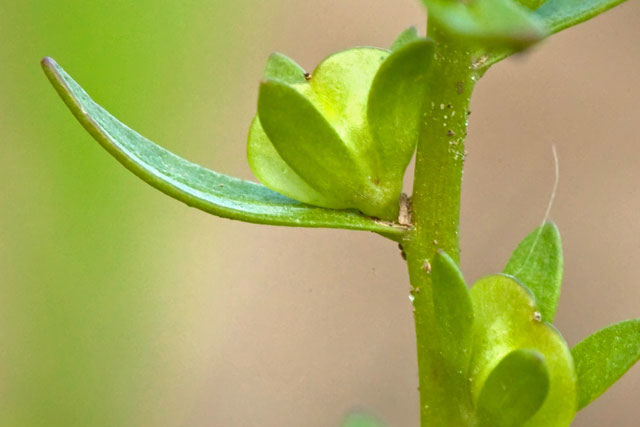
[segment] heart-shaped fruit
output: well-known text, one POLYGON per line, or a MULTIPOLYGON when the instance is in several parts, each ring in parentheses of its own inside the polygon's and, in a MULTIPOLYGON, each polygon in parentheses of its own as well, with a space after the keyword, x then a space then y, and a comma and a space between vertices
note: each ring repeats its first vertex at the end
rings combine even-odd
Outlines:
POLYGON ((275 54, 269 58, 259 93, 258 114, 251 126, 248 141, 248 158, 251 169, 262 183, 275 191, 308 204, 336 209, 357 209, 367 215, 391 221, 397 220, 403 175, 415 149, 426 86, 427 71, 432 55, 432 42, 420 39, 402 45, 392 52, 376 48, 354 48, 337 53, 324 60, 311 76, 286 56, 275 54))
MULTIPOLYGON (((470 291, 475 315, 473 354, 471 362, 471 389, 474 402, 478 411, 479 425, 515 425, 527 427, 567 427, 577 411, 576 375, 571 355, 566 343, 558 331, 549 324, 543 321, 533 295, 528 289, 509 276, 495 275, 482 279, 476 283, 470 291), (534 406, 522 406, 518 415, 513 407, 500 411, 497 406, 502 401, 506 406, 514 397, 507 394, 502 397, 495 394, 496 386, 504 381, 500 379, 514 360, 530 378, 525 382, 532 387, 538 387, 539 391, 530 396, 522 391, 522 399, 528 399, 531 404, 538 398, 542 398, 538 409, 534 406), (522 416, 516 424, 509 422, 517 419, 522 416), (542 392, 547 388, 546 399, 542 392), (548 375, 548 380, 539 376, 548 375), (495 391, 486 391, 487 386, 495 391)), ((518 391, 518 378, 512 378, 513 392, 518 391)))

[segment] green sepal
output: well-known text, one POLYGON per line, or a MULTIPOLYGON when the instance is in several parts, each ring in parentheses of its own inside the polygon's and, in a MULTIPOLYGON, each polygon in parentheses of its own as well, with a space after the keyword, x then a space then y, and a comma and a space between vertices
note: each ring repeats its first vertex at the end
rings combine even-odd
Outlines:
POLYGON ((549 373, 543 355, 534 350, 520 349, 511 352, 501 360, 495 368, 490 373, 481 390, 476 407, 476 427, 520 427, 536 413, 542 406, 548 394, 550 385, 549 373))
MULTIPOLYGON (((422 118, 429 66, 433 57, 434 46, 432 40, 420 39, 408 43, 392 52, 381 65, 374 78, 368 98, 367 117, 373 138, 374 150, 378 153, 381 164, 385 166, 381 172, 385 175, 385 181, 401 184, 404 173, 415 150, 419 135, 419 125, 422 118)), ((398 197, 402 188, 397 188, 398 197)))
POLYGON ((349 207, 346 203, 324 196, 304 181, 281 157, 267 136, 257 115, 252 122, 248 136, 247 149, 247 157, 250 168, 257 179, 266 186, 290 198, 312 205, 335 209, 343 209, 349 207))
POLYGON ((472 339, 474 317, 472 301, 465 281, 461 272, 454 260, 443 251, 438 251, 431 263, 432 287, 432 294, 438 334, 440 339, 439 348, 444 361, 451 367, 454 372, 458 372, 466 378, 469 359, 471 355, 472 339))
MULTIPOLYGON (((279 193, 296 200, 312 205, 335 209, 342 209, 350 207, 344 203, 329 196, 325 197, 304 181, 280 156, 263 129, 258 116, 251 123, 247 144, 247 157, 250 168, 257 179, 263 184, 279 193)), ((275 52, 268 59, 263 75, 264 80, 277 80, 288 84, 305 83, 307 74, 304 69, 287 56, 275 52)))
POLYGON ((341 211, 325 209, 306 205, 278 194, 261 185, 217 173, 187 161, 151 142, 122 123, 93 101, 81 87, 51 58, 45 58, 42 62, 43 68, 52 85, 75 117, 100 145, 124 166, 150 185, 170 196, 191 206, 221 217, 262 224, 281 225, 301 227, 323 227, 373 231, 395 240, 401 239, 405 232, 406 228, 373 219, 354 211, 341 211))
POLYGON ((515 277, 527 287, 534 295, 543 320, 552 323, 554 318, 560 293, 563 269, 563 259, 561 238, 558 230, 554 223, 547 223, 537 228, 521 241, 513 253, 505 268, 504 273, 515 277))
POLYGON ((427 7, 429 16, 429 21, 452 37, 465 39, 479 48, 504 48, 521 49, 544 38, 547 32, 541 20, 525 7, 511 0, 472 0, 466 1, 434 0, 423 0, 427 7))
POLYGON ((494 275, 479 280, 470 291, 475 315, 473 356, 471 363, 471 387, 473 400, 477 403, 483 387, 491 372, 506 355, 515 350, 528 349, 537 351, 545 357, 550 381, 548 398, 532 418, 522 425, 526 427, 565 427, 569 425, 575 414, 577 407, 576 377, 572 358, 566 343, 558 331, 549 324, 541 321, 539 311, 534 297, 529 290, 511 277, 502 275, 494 275))
POLYGON ((535 11, 535 15, 541 19, 551 33, 555 33, 583 22, 592 18, 627 0, 547 0, 540 8, 535 11))
MULTIPOLYGON (((367 102, 372 83, 377 71, 389 55, 388 51, 372 48, 354 48, 335 54, 324 60, 304 82, 291 84, 279 80, 268 80, 262 83, 258 103, 258 117, 267 137, 285 164, 303 181, 330 202, 319 206, 331 207, 355 208, 368 215, 391 221, 397 219, 404 167, 401 173, 390 173, 390 166, 373 140, 367 119, 367 102)), ((271 186, 272 181, 286 181, 280 178, 261 181, 276 191, 287 194, 288 188, 271 186)), ((253 159, 252 168, 260 168, 260 162, 253 159)), ((249 145, 261 143, 249 140, 249 145)))
POLYGON ((300 83, 304 83, 306 80, 306 71, 294 61, 285 55, 278 53, 273 53, 268 58, 263 75, 263 80, 279 80, 289 84, 300 83))
POLYGON ((416 41, 420 38, 416 27, 412 26, 401 32, 393 43, 390 47, 390 49, 392 52, 399 49, 409 43, 416 41))
POLYGON ((578 380, 578 409, 582 409, 597 398, 611 386, 629 369, 640 359, 640 318, 621 322, 605 328, 591 335, 574 347, 571 351, 576 368, 578 380))
POLYGON ((361 156, 346 143, 310 100, 295 88, 280 81, 271 80, 261 83, 258 104, 258 114, 263 128, 280 156, 292 170, 308 184, 325 197, 335 196, 335 201, 345 207, 354 207, 368 215, 390 220, 397 218, 397 199, 390 201, 380 189, 380 179, 367 160, 367 156, 361 156))

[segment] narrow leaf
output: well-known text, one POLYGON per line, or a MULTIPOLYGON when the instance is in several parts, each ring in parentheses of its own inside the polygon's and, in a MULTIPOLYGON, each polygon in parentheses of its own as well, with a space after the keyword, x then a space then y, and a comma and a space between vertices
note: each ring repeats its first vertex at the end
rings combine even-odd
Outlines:
POLYGON ((547 0, 540 8, 535 11, 535 15, 542 19, 548 29, 552 33, 556 33, 562 30, 578 24, 590 19, 627 0, 547 0))
POLYGON ((515 350, 524 349, 535 350, 544 356, 550 379, 549 394, 541 408, 535 413, 533 417, 524 423, 522 427, 567 427, 575 415, 577 403, 575 370, 568 346, 560 334, 550 324, 541 321, 535 299, 528 289, 509 276, 497 275, 484 278, 477 282, 470 291, 475 315, 473 352, 471 376, 472 395, 477 403, 482 392, 482 388, 491 372, 506 355, 515 350))
POLYGON ((556 311, 561 287, 563 267, 563 260, 561 238, 557 227, 552 223, 547 223, 529 234, 516 248, 504 269, 504 273, 515 277, 525 285, 534 295, 543 320, 552 323, 556 311))
POLYGON ((390 49, 392 52, 401 48, 407 44, 418 40, 419 36, 416 27, 413 26, 406 29, 402 32, 399 35, 391 46, 390 49))
POLYGON ((534 350, 521 349, 513 351, 503 358, 490 374, 484 384, 477 403, 476 412, 478 427, 520 427, 538 411, 544 402, 549 392, 550 378, 543 355, 534 350))
POLYGON ((457 371, 465 376, 471 351, 474 313, 471 298, 463 276, 454 260, 443 251, 438 251, 432 262, 432 289, 435 315, 441 341, 439 347, 443 354, 444 359, 457 371))
POLYGON ((292 226, 342 228, 377 232, 395 240, 399 239, 404 232, 404 228, 377 221, 353 211, 338 211, 308 206, 280 195, 260 185, 214 172, 187 161, 156 145, 120 122, 92 100, 87 94, 65 71, 50 58, 45 58, 42 63, 45 73, 58 93, 74 115, 87 131, 112 155, 129 170, 154 187, 168 195, 189 205, 218 216, 255 223, 292 226))
POLYGON ((391 175, 388 180, 400 182, 415 149, 419 135, 419 126, 422 115, 425 95, 427 74, 433 55, 433 41, 422 39, 407 44, 391 53, 382 64, 375 76, 369 95, 367 109, 367 116, 375 144, 374 149, 378 154, 386 172, 391 175))
POLYGON ((516 49, 521 49, 543 38, 547 33, 542 21, 525 7, 510 0, 471 0, 462 2, 445 0, 423 0, 427 6, 430 20, 453 35, 462 38, 467 38, 479 45, 486 48, 493 48, 508 47, 516 49))
POLYGON ((305 74, 305 70, 291 59, 284 55, 279 53, 273 53, 268 59, 263 75, 264 80, 280 80, 286 83, 292 84, 295 83, 303 83, 306 81, 305 74))
POLYGON ((640 359, 640 318, 621 322, 610 326, 593 334, 575 346, 571 352, 575 363, 578 379, 578 408, 582 409, 597 398, 619 379, 629 369, 640 359))

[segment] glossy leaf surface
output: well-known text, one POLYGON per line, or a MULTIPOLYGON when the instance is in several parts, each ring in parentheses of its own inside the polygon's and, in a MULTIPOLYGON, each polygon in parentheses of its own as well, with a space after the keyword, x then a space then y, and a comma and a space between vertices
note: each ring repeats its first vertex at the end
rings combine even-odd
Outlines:
POLYGON ((395 239, 399 238, 405 231, 402 227, 389 225, 352 211, 337 211, 308 206, 280 195, 260 185, 214 172, 187 161, 151 142, 123 124, 94 102, 78 84, 59 66, 51 58, 44 58, 43 67, 51 83, 74 115, 88 132, 112 155, 122 164, 146 182, 168 195, 189 205, 218 216, 255 223, 307 227, 320 227, 341 228, 373 231, 395 239))
POLYGON ((578 380, 578 406, 580 410, 589 404, 603 393, 640 359, 640 319, 622 322, 612 325, 593 334, 575 346, 571 352, 575 363, 578 380))
POLYGON ((490 374, 485 382, 477 402, 476 418, 478 422, 477 427, 520 427, 538 411, 548 395, 550 380, 544 357, 535 350, 520 349, 513 351, 503 358, 490 374))
POLYGON ((474 333, 474 352, 472 362, 472 394, 475 401, 479 399, 483 386, 491 372, 506 355, 515 350, 524 349, 535 350, 544 356, 548 369, 550 381, 548 398, 537 413, 522 426, 529 427, 567 427, 576 413, 576 380, 574 367, 570 352, 562 336, 549 323, 541 322, 534 297, 527 289, 511 277, 500 275, 485 277, 477 282, 470 291, 475 314, 474 333))
POLYGON ((384 175, 389 175, 385 180, 400 183, 413 154, 418 140, 419 126, 423 111, 428 71, 433 55, 433 42, 423 39, 408 43, 394 51, 382 64, 376 74, 370 90, 367 108, 367 116, 374 143, 374 150, 378 152, 384 175))
POLYGON ((474 313, 472 303, 467 286, 461 272, 454 260, 442 251, 438 251, 432 262, 432 287, 434 308, 440 339, 439 347, 444 359, 456 370, 462 370, 461 374, 466 375, 466 369, 471 353, 474 313))
POLYGON ((522 48, 543 38, 546 34, 546 30, 540 19, 534 15, 525 7, 511 0, 478 0, 460 1, 438 0, 423 0, 427 6, 430 20, 449 33, 457 37, 469 39, 471 43, 484 47, 505 47, 522 48))
POLYGON ((541 18, 551 33, 555 33, 590 19, 627 0, 547 0, 540 8, 535 11, 535 15, 541 18))
POLYGON ((548 223, 532 231, 518 246, 513 253, 505 268, 504 273, 515 277, 527 287, 534 295, 543 321, 553 322, 558 302, 561 287, 563 267, 563 260, 561 238, 557 227, 552 223, 548 223))

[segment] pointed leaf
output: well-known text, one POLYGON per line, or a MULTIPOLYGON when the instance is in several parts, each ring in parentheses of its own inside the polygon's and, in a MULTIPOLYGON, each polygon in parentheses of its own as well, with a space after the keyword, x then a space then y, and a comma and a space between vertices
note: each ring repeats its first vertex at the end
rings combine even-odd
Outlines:
POLYGON ((457 371, 465 376, 471 351, 474 313, 471 298, 465 281, 455 261, 444 252, 439 250, 432 262, 432 289, 435 315, 441 340, 439 348, 443 353, 443 358, 457 371))
POLYGON ((470 291, 475 315, 474 330, 474 354, 472 360, 471 385, 474 401, 478 401, 483 385, 494 368, 511 351, 522 349, 536 350, 545 357, 550 379, 549 396, 538 412, 522 426, 527 427, 567 427, 575 415, 577 403, 575 372, 571 355, 564 339, 550 324, 541 321, 534 297, 528 290, 511 277, 500 275, 485 277, 477 282, 470 291))
POLYGON ((461 1, 439 0, 423 0, 428 9, 429 19, 451 34, 463 38, 467 38, 483 47, 509 47, 520 49, 542 39, 546 34, 546 30, 541 20, 527 9, 511 0, 475 0, 461 1))
POLYGON ((582 409, 597 398, 619 379, 624 373, 640 359, 640 318, 621 322, 610 326, 595 333, 576 345, 571 352, 575 363, 578 379, 578 408, 582 409))
POLYGON ((264 80, 280 80, 286 83, 292 84, 295 83, 303 83, 306 81, 305 74, 305 70, 291 59, 284 55, 279 53, 275 53, 269 56, 263 75, 264 80))
POLYGON ((308 206, 280 195, 260 185, 214 172, 189 162, 156 145, 121 123, 93 101, 79 85, 59 66, 50 58, 45 58, 42 63, 45 73, 58 93, 74 115, 87 131, 112 155, 129 170, 148 183, 166 194, 189 205, 218 216, 255 223, 307 227, 327 227, 374 231, 397 241, 405 231, 403 227, 389 225, 352 211, 337 211, 308 206))
POLYGON ((280 156, 264 131, 256 115, 251 125, 248 138, 247 151, 247 157, 251 170, 259 181, 271 189, 292 199, 313 205, 336 209, 343 209, 349 207, 342 203, 324 196, 310 186, 292 170, 280 156))
POLYGON ((561 238, 557 227, 552 223, 547 223, 532 232, 521 242, 513 253, 505 268, 504 273, 515 277, 525 285, 534 295, 543 320, 552 323, 556 312, 562 279, 563 261, 561 238))
POLYGON ((382 63, 373 81, 369 95, 367 110, 367 115, 375 145, 385 172, 391 176, 387 179, 400 183, 415 149, 419 135, 419 129, 426 89, 427 74, 433 55, 433 42, 425 39, 411 42, 396 50, 382 63))
POLYGON ((540 8, 535 11, 535 15, 542 19, 550 33, 555 33, 590 19, 627 0, 547 0, 540 8))
POLYGON ((393 43, 390 48, 392 52, 401 48, 410 43, 418 40, 419 36, 416 27, 412 26, 402 31, 393 43))
POLYGON ((550 382, 549 375, 544 358, 540 353, 534 350, 521 349, 513 351, 503 358, 490 374, 484 384, 477 403, 476 415, 479 427, 520 427, 538 411, 548 395, 550 382))

